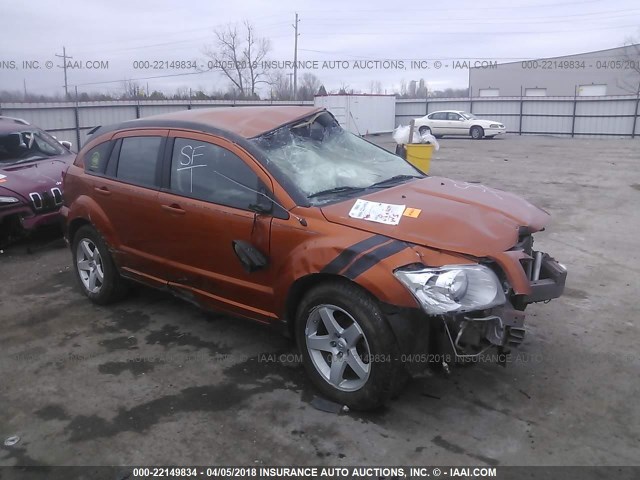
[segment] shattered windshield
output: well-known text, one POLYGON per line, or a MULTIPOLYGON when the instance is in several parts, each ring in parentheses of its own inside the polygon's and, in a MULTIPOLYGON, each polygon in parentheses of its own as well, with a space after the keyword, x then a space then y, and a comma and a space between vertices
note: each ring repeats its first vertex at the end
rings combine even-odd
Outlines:
POLYGON ((370 188, 386 188, 411 179, 425 177, 403 159, 342 129, 331 115, 325 112, 321 112, 302 122, 292 126, 286 126, 255 139, 256 144, 266 155, 269 161, 274 163, 307 197, 312 205, 316 205, 333 201, 338 197, 351 196, 370 188))
POLYGON ((20 131, 7 132, 0 134, 0 163, 7 164, 21 163, 50 157, 64 154, 65 150, 58 142, 49 135, 40 130, 24 130, 20 131))

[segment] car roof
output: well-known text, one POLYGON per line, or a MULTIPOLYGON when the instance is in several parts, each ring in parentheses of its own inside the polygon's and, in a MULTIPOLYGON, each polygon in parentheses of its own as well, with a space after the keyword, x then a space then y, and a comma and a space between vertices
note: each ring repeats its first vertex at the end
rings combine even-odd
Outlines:
POLYGON ((21 119, 10 117, 0 116, 0 134, 16 132, 26 127, 31 127, 29 123, 21 119))
POLYGON ((437 111, 431 112, 428 114, 430 115, 434 113, 466 113, 466 111, 462 110, 441 110, 437 111))
POLYGON ((152 116, 125 122, 107 127, 102 127, 94 133, 101 134, 108 131, 136 128, 184 128, 193 129, 198 127, 205 131, 213 129, 232 133, 246 139, 250 139, 271 131, 281 126, 309 116, 324 109, 320 107, 308 106, 241 106, 235 107, 199 108, 152 116))

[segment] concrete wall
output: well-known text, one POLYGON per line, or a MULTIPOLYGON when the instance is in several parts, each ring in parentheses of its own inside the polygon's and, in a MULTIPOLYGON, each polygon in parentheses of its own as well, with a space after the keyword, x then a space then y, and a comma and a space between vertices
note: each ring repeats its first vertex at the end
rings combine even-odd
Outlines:
POLYGON ((587 94, 597 89, 587 87, 591 85, 606 85, 603 95, 621 95, 637 93, 640 81, 640 45, 637 45, 575 55, 500 64, 495 68, 470 68, 470 77, 471 96, 481 96, 482 90, 497 89, 500 96, 516 96, 525 95, 528 88, 530 94, 541 94, 543 91, 532 89, 546 89, 546 96, 569 96, 587 94))

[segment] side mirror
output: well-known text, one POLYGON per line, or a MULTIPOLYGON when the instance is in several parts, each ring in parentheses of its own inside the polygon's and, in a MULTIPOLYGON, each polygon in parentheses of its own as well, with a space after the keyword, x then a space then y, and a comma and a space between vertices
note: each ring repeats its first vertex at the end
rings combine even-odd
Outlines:
POLYGON ((465 121, 465 118, 463 117, 459 117, 459 121, 465 121))
POLYGON ((65 140, 59 142, 59 143, 68 150, 71 150, 72 146, 72 143, 68 141, 63 141, 65 140))

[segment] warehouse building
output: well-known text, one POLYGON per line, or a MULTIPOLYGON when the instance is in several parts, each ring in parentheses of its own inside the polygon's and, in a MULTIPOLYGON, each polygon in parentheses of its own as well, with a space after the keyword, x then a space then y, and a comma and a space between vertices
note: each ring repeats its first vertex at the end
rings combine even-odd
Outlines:
POLYGON ((640 43, 622 47, 579 54, 498 64, 495 68, 471 68, 469 72, 469 83, 472 96, 592 96, 637 94, 640 88, 640 43))

